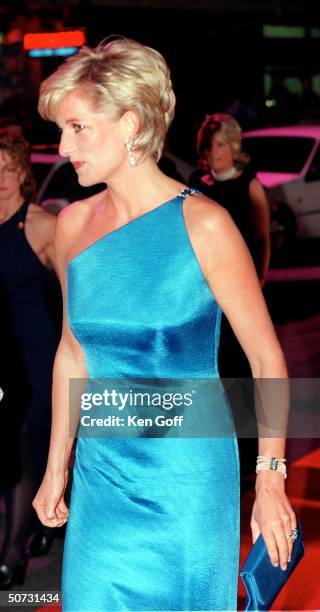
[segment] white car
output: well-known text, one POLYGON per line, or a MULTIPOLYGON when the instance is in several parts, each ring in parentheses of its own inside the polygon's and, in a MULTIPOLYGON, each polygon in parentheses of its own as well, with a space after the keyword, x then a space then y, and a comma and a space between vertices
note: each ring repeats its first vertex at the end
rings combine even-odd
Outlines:
POLYGON ((264 128, 245 133, 243 143, 244 149, 249 153, 258 177, 265 188, 271 205, 271 217, 274 228, 282 233, 283 241, 290 241, 296 238, 320 238, 320 125, 299 125, 284 127, 264 128))

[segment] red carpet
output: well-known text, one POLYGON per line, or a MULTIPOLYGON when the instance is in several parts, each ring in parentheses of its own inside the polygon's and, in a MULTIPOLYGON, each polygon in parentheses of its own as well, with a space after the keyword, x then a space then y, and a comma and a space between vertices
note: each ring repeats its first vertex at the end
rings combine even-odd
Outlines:
MULTIPOLYGON (((302 524, 305 547, 305 555, 274 603, 271 610, 286 611, 320 611, 320 503, 319 499, 320 485, 320 448, 293 463, 290 467, 287 489, 289 496, 302 524)), ((242 524, 240 564, 242 565, 252 545, 250 525, 250 516, 253 500, 253 494, 250 490, 242 497, 242 524)), ((243 610, 245 591, 241 580, 239 578, 239 593, 238 610, 243 610)), ((42 612, 60 612, 60 607, 44 607, 37 609, 42 612)))

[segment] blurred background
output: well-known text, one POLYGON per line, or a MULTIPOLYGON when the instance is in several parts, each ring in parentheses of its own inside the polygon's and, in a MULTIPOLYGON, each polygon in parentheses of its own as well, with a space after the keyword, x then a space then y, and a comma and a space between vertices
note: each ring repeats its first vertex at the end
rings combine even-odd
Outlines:
POLYGON ((318 1, 286 0, 92 0, 46 1, 15 0, 0 3, 0 125, 13 122, 22 125, 27 138, 33 145, 33 165, 38 185, 37 199, 54 212, 70 201, 84 197, 89 192, 79 190, 74 170, 57 157, 58 130, 55 125, 42 120, 37 113, 37 101, 40 82, 54 70, 68 55, 77 52, 79 39, 93 47, 108 35, 117 34, 132 37, 161 51, 170 65, 177 102, 176 116, 169 133, 164 167, 173 173, 174 166, 186 182, 196 163, 196 134, 205 114, 219 111, 228 112, 238 120, 244 132, 271 127, 288 126, 309 126, 306 130, 252 134, 260 138, 244 140, 260 178, 268 193, 272 216, 273 266, 318 263, 318 240, 304 241, 320 238, 320 151, 316 155, 320 136, 320 7, 318 1), (299 237, 299 248, 291 243, 299 237), (78 44, 73 36, 78 31, 78 44), (34 35, 41 33, 41 40, 34 35))
POLYGON ((319 105, 320 85, 320 9, 318 1, 287 0, 108 0, 30 1, 15 0, 0 3, 0 102, 2 114, 16 115, 23 120, 33 142, 55 142, 57 133, 37 118, 36 105, 40 81, 56 68, 63 59, 63 55, 53 55, 47 50, 41 58, 31 58, 23 48, 23 36, 28 33, 81 29, 89 45, 96 45, 109 34, 120 34, 135 38, 160 50, 165 56, 172 70, 173 81, 178 100, 176 118, 170 134, 170 143, 176 154, 192 163, 196 160, 194 142, 197 127, 201 122, 205 113, 228 109, 237 115, 245 130, 270 125, 318 121, 320 117, 319 105))

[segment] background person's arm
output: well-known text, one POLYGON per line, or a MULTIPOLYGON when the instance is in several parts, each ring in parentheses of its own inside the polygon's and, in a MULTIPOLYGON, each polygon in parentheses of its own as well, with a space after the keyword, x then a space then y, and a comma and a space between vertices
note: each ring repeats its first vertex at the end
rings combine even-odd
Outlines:
POLYGON ((43 264, 47 267, 52 267, 57 273, 57 267, 55 243, 55 234, 57 219, 54 215, 45 211, 38 205, 30 203, 25 225, 25 231, 26 237, 32 249, 43 264))
POLYGON ((253 228, 255 255, 261 286, 265 284, 265 279, 270 263, 271 250, 270 245, 270 215, 269 206, 265 190, 257 178, 253 178, 250 182, 249 189, 249 193, 251 204, 251 215, 253 228))

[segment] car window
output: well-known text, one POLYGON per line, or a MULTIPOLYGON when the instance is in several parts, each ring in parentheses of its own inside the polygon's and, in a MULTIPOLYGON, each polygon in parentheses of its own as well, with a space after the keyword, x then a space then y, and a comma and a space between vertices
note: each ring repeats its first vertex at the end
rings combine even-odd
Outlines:
POLYGON ((313 158, 308 171, 305 177, 306 182, 319 181, 320 179, 320 147, 318 147, 316 153, 313 158))
POLYGON ((56 198, 62 198, 72 202, 86 198, 99 192, 106 188, 106 185, 101 183, 100 184, 88 187, 83 187, 79 184, 76 172, 70 163, 65 163, 57 168, 49 183, 41 197, 42 201, 47 199, 56 198))
POLYGON ((314 138, 302 137, 274 137, 270 136, 260 137, 252 137, 248 136, 243 139, 243 148, 251 157, 253 165, 257 171, 263 172, 300 173, 310 154, 315 142, 314 138))

